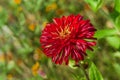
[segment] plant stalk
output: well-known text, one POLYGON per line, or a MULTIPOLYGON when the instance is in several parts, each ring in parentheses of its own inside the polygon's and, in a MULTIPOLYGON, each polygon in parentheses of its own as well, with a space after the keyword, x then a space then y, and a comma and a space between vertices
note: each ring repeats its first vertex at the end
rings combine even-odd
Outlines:
POLYGON ((86 78, 86 80, 90 80, 89 77, 89 76, 86 70, 80 62, 80 66, 86 78))

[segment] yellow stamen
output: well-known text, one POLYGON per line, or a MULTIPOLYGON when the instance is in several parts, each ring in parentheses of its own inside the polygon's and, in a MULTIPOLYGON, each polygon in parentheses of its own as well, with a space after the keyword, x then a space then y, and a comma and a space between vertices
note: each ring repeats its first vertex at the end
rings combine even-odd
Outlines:
POLYGON ((66 26, 63 30, 60 26, 61 31, 59 31, 57 30, 61 38, 64 38, 70 34, 70 30, 69 26, 66 26))

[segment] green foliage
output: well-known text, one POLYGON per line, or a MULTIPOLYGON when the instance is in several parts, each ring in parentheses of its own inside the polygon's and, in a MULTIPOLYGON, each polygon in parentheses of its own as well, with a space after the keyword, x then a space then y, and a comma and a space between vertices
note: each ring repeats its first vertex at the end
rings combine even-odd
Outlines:
POLYGON ((92 10, 96 12, 102 5, 103 0, 85 0, 90 6, 92 10))
POLYGON ((120 30, 120 14, 116 19, 115 21, 116 29, 118 29, 119 32, 120 30))
POLYGON ((78 68, 74 66, 75 64, 74 65, 75 61, 71 60, 69 62, 69 67, 73 68, 71 69, 75 69, 78 68))
POLYGON ((117 34, 117 31, 114 29, 102 29, 104 30, 99 30, 95 33, 95 37, 99 39, 103 38, 107 38, 105 37, 115 35, 117 34))
POLYGON ((117 36, 110 36, 112 37, 107 37, 107 41, 113 48, 118 49, 119 49, 120 45, 120 38, 117 36))
POLYGON ((113 53, 115 58, 120 58, 120 52, 118 51, 114 53, 113 53))
POLYGON ((8 17, 6 9, 5 9, 0 6, 0 29, 1 27, 1 26, 5 25, 5 24, 7 21, 8 17))
POLYGON ((120 74, 120 64, 115 63, 114 65, 115 71, 118 73, 116 74, 120 74))
POLYGON ((41 76, 38 75, 34 77, 30 79, 27 80, 43 80, 41 76))
POLYGON ((119 12, 120 14, 120 0, 115 0, 115 10, 119 12))
POLYGON ((97 68, 94 63, 91 63, 91 65, 89 69, 89 74, 90 80, 103 80, 103 78, 101 74, 97 68))
POLYGON ((10 61, 7 65, 7 70, 9 70, 9 71, 13 69, 14 67, 15 69, 15 62, 14 61, 10 61))
POLYGON ((83 73, 82 72, 79 68, 80 67, 74 67, 74 61, 70 60, 68 66, 62 65, 56 65, 52 63, 50 59, 45 56, 44 55, 40 46, 41 45, 39 41, 40 36, 42 31, 46 24, 46 23, 51 22, 54 17, 58 17, 65 16, 72 14, 80 14, 86 18, 90 20, 93 25, 97 30, 94 36, 97 38, 97 44, 93 51, 86 50, 87 55, 88 54, 85 58, 85 63, 87 63, 87 65, 90 65, 90 61, 86 60, 91 58, 94 63, 95 61, 96 67, 93 63, 86 69, 89 70, 89 75, 91 80, 103 80, 104 77, 107 80, 120 80, 120 62, 119 64, 120 58, 120 0, 30 0, 0 0, 0 80, 10 80, 6 78, 10 74, 12 75, 13 79, 20 80, 86 80, 83 73), (36 67, 35 63, 38 62, 40 66, 36 68, 36 67), (37 72, 37 76, 33 75, 33 72, 37 72), (35 69, 33 71, 32 69, 34 65, 35 69), (48 77, 44 77, 43 74, 47 76, 48 77), (103 79, 102 77, 101 75, 103 75, 103 79), (17 2, 14 1, 19 1, 17 2), (90 8, 87 7, 89 6, 90 8))
POLYGON ((0 75, 0 80, 5 80, 6 79, 4 74, 0 75))

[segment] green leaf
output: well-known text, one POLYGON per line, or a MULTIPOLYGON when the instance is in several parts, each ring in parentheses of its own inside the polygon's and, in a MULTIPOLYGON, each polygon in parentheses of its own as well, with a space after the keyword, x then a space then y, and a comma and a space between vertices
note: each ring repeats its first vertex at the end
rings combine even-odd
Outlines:
POLYGON ((13 69, 14 67, 15 69, 15 62, 13 60, 8 63, 7 68, 9 71, 13 69))
POLYGON ((89 74, 90 80, 103 80, 103 78, 101 74, 96 67, 94 63, 91 63, 91 65, 89 69, 89 74))
POLYGON ((119 12, 120 14, 120 0, 115 0, 115 10, 119 12))
POLYGON ((40 6, 42 2, 42 0, 37 0, 36 3, 35 8, 35 12, 39 10, 40 8, 40 6))
POLYGON ((115 22, 115 26, 118 30, 119 32, 120 30, 120 15, 116 18, 115 22))
POLYGON ((1 10, 0 11, 0 29, 1 27, 1 26, 5 25, 6 21, 7 23, 8 17, 7 10, 0 6, 1 10))
MULTIPOLYGON (((86 78, 80 78, 80 80, 86 80, 86 78)), ((79 79, 78 78, 78 80, 79 80, 79 79)))
POLYGON ((115 21, 115 19, 119 16, 119 12, 118 12, 115 10, 114 10, 110 13, 109 13, 112 20, 115 21))
POLYGON ((99 39, 102 38, 104 38, 108 36, 115 35, 117 34, 117 31, 114 29, 105 29, 103 30, 99 30, 95 33, 95 37, 99 39))
POLYGON ((40 76, 38 75, 36 76, 35 76, 27 80, 42 80, 44 79, 40 76))
POLYGON ((119 73, 120 75, 120 64, 116 63, 115 62, 113 66, 114 68, 118 75, 119 73))
POLYGON ((69 62, 69 67, 71 67, 72 69, 76 69, 78 68, 73 65, 75 65, 75 61, 71 60, 69 62))
POLYGON ((19 18, 19 22, 22 27, 25 23, 25 15, 22 13, 20 13, 19 18))
POLYGON ((92 10, 96 12, 102 5, 102 0, 85 0, 90 6, 92 9, 92 10))
POLYGON ((0 80, 6 80, 6 78, 5 74, 0 74, 0 80))
POLYGON ((120 44, 120 38, 117 36, 113 36, 111 37, 107 37, 107 42, 113 47, 117 49, 119 48, 120 44))
POLYGON ((120 58, 120 52, 118 51, 114 53, 113 52, 113 56, 116 58, 120 58))

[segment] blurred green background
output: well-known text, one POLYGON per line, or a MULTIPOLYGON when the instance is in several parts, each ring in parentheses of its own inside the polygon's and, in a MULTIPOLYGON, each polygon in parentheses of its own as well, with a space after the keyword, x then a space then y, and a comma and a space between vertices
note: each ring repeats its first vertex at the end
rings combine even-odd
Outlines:
POLYGON ((45 56, 41 50, 39 40, 41 32, 45 26, 47 22, 51 22, 54 17, 60 17, 64 15, 65 16, 72 14, 81 14, 86 19, 90 19, 92 23, 97 30, 95 36, 97 39, 97 45, 98 46, 94 47, 94 52, 87 51, 88 55, 90 58, 96 65, 99 70, 103 76, 104 80, 120 80, 120 0, 0 0, 0 80, 84 80, 86 79, 82 76, 84 75, 79 68, 75 69, 73 67, 69 67, 64 65, 56 65, 52 63, 50 59, 45 56))

